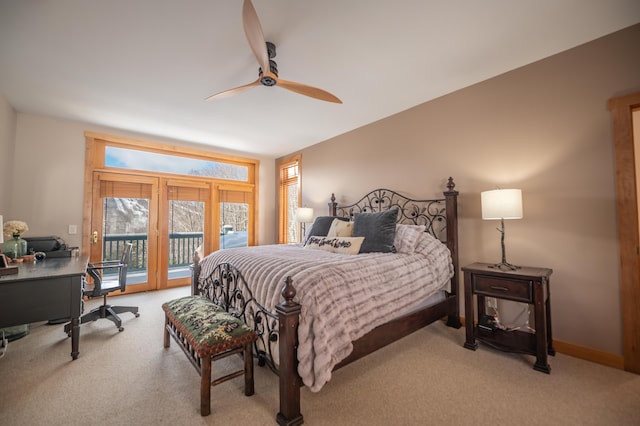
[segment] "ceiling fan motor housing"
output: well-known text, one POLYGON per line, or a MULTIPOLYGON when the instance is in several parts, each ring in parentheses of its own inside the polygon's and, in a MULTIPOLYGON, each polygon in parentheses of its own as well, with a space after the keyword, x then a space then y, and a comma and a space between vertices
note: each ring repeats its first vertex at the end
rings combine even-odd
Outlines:
MULTIPOLYGON (((273 77, 269 76, 263 76, 263 71, 261 67, 259 67, 260 82, 265 86, 272 86, 276 85, 277 81, 273 77)), ((269 62, 270 69, 271 73, 277 77, 278 75, 277 65, 276 62, 270 59, 269 62)))
POLYGON ((267 41, 266 44, 268 56, 270 59, 275 57, 276 55, 276 47, 274 43, 270 42, 267 41))

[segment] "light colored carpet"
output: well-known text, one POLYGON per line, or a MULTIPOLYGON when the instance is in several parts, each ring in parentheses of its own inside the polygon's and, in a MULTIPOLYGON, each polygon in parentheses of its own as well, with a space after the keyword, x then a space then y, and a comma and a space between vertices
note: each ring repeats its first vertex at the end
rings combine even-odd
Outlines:
MULTIPOLYGON (((540 425, 640 425, 640 376, 559 354, 550 358, 552 373, 548 375, 532 370, 534 357, 498 352, 481 345, 476 352, 463 349, 464 332, 436 323, 334 373, 332 380, 317 394, 302 388, 301 403, 306 425, 468 425, 483 424, 540 425)), ((273 425, 278 408, 278 379, 268 369, 256 367, 254 396, 244 397, 242 377, 212 388, 212 414, 206 418, 199 415, 199 377, 180 349, 174 343, 168 351, 163 348, 163 302, 189 293, 188 287, 149 293, 128 295, 110 299, 115 305, 139 305, 141 316, 123 314, 125 330, 121 334, 109 320, 102 320, 81 326, 80 358, 71 362, 70 341, 62 331, 62 325, 33 324, 29 336, 10 343, 6 356, 0 360, 0 425, 215 425, 273 425)), ((214 363, 214 371, 226 363, 242 366, 238 356, 214 363)), ((96 300, 87 303, 87 310, 100 302, 96 300)))

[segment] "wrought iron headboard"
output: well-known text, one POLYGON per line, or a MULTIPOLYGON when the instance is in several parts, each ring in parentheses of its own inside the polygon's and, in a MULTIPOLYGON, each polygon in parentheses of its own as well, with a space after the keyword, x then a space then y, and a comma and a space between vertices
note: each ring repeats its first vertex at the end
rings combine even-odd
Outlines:
POLYGON ((429 233, 446 244, 449 240, 447 229, 449 224, 447 208, 448 197, 458 195, 453 189, 455 185, 450 177, 447 185, 448 191, 444 193, 445 198, 439 199, 423 200, 411 199, 395 191, 387 189, 378 189, 371 191, 354 204, 343 206, 338 206, 335 200, 335 196, 333 193, 329 205, 331 215, 341 217, 348 217, 352 219, 355 213, 384 211, 395 208, 399 210, 397 222, 401 224, 424 225, 429 233))

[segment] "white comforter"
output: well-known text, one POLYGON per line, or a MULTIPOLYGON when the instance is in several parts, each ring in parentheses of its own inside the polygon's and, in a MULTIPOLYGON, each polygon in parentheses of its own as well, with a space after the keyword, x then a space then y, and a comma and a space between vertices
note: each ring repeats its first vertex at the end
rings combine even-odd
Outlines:
POLYGON ((254 297, 266 308, 275 313, 275 305, 282 301, 281 291, 286 276, 291 276, 302 308, 298 333, 298 371, 303 383, 313 391, 319 391, 324 384, 330 380, 333 367, 350 354, 353 348, 352 342, 378 326, 419 305, 428 297, 447 285, 453 273, 449 251, 444 244, 426 233, 413 254, 377 253, 352 255, 336 254, 319 250, 306 249, 299 245, 273 245, 219 250, 202 259, 201 277, 207 277, 216 265, 223 262, 229 262, 239 269, 251 287, 254 297))

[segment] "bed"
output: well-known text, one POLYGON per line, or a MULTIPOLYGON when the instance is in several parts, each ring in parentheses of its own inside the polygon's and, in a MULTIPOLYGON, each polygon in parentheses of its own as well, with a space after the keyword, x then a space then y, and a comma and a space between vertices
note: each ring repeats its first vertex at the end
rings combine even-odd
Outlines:
POLYGON ((316 218, 304 244, 259 246, 220 250, 201 259, 195 254, 192 277, 192 294, 203 294, 250 325, 259 336, 255 350, 259 365, 267 366, 279 376, 280 409, 275 420, 282 425, 295 425, 303 422, 300 406, 300 387, 304 385, 317 392, 330 380, 332 372, 433 322, 445 318, 449 326, 459 328, 457 196, 453 179, 449 177, 443 199, 413 200, 387 188, 371 191, 354 204, 339 206, 332 194, 328 215, 316 218))

